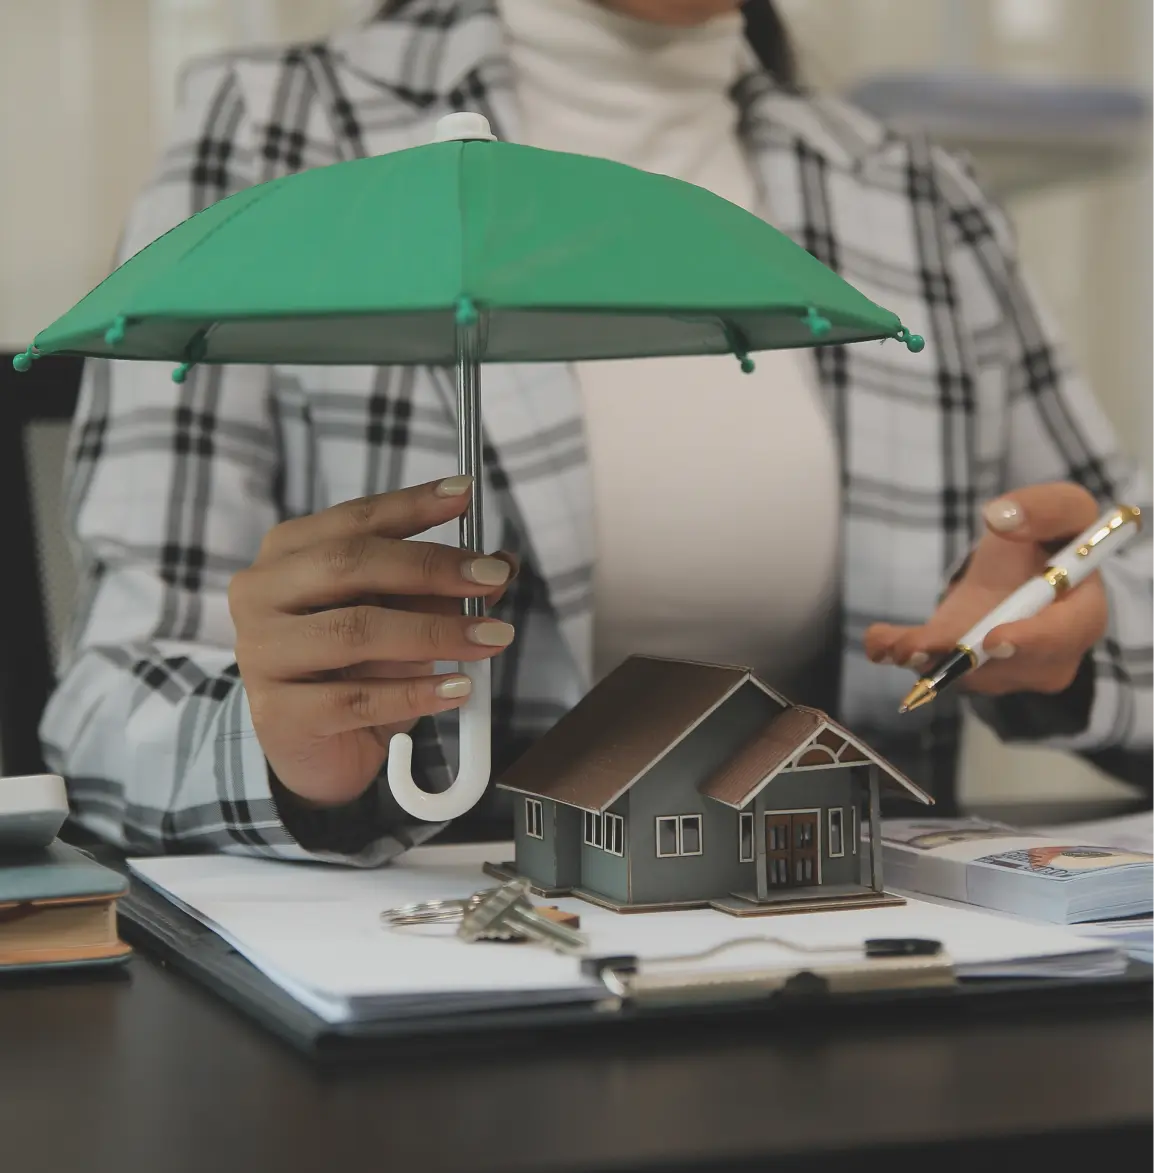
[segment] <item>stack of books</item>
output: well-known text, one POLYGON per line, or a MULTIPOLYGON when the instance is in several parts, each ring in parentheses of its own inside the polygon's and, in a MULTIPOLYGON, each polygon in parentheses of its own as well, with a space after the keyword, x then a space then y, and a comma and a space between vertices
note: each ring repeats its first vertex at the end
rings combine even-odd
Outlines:
POLYGON ((45 847, 0 853, 0 973, 20 970, 122 963, 130 954, 130 948, 119 939, 116 920, 117 902, 127 891, 127 880, 120 874, 98 863, 81 850, 56 839, 45 847))

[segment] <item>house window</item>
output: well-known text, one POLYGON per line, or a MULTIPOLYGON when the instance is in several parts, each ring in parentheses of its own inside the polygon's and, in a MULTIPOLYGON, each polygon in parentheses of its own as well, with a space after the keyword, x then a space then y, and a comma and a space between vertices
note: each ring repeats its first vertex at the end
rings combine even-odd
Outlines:
POLYGON ((679 819, 679 828, 681 837, 680 848, 680 855, 702 855, 702 815, 681 815, 679 819))
POLYGON ((604 850, 615 855, 624 856, 624 828, 622 816, 607 813, 603 814, 593 811, 583 811, 583 840, 586 845, 604 850))
POLYGON ((830 808, 828 812, 828 853, 831 858, 844 857, 843 808, 830 808))
POLYGON ((603 844, 603 825, 600 813, 593 811, 584 811, 584 843, 590 846, 601 848, 603 844))
POLYGON ((543 813, 541 800, 532 798, 525 798, 525 807, 526 833, 529 837, 541 839, 543 835, 543 813))
POLYGON ((623 818, 618 815, 607 813, 603 817, 603 842, 605 851, 622 857, 624 840, 623 831, 623 818))
POLYGON ((857 855, 860 836, 858 824, 858 811, 856 805, 851 808, 851 820, 850 841, 852 854, 857 855))
POLYGON ((659 816, 656 820, 656 845, 658 857, 702 855, 702 815, 696 814, 675 816, 659 816))
POLYGON ((754 817, 752 812, 740 812, 739 817, 739 862, 752 862, 754 858, 754 844, 753 839, 754 817))

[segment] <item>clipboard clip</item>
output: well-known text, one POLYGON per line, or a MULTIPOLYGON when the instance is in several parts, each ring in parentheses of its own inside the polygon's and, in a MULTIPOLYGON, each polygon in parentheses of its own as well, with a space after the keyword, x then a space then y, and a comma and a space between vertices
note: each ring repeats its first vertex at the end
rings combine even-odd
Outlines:
POLYGON ((955 967, 939 941, 916 938, 876 938, 848 945, 806 947, 774 936, 742 937, 698 953, 644 960, 628 954, 588 958, 582 962, 583 974, 600 980, 609 995, 603 1010, 748 1001, 771 998, 806 1000, 855 993, 953 987, 956 983, 955 967), (799 965, 770 965, 721 968, 700 965, 730 950, 768 945, 813 957, 812 963, 799 965))

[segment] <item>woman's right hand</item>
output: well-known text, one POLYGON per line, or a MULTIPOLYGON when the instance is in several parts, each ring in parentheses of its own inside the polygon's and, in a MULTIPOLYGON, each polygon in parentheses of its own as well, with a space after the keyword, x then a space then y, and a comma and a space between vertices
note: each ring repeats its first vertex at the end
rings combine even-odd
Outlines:
POLYGON ((259 742, 278 782, 308 803, 320 806, 340 805, 356 799, 378 775, 394 733, 409 731, 421 716, 456 708, 467 698, 470 682, 462 675, 434 675, 435 661, 475 661, 492 657, 512 641, 513 627, 497 620, 464 617, 460 600, 467 597, 499 598, 517 567, 511 555, 486 556, 434 543, 405 540, 461 515, 469 500, 472 478, 459 477, 352 501, 278 525, 268 533, 252 566, 233 576, 228 600, 236 634, 236 658, 259 742))

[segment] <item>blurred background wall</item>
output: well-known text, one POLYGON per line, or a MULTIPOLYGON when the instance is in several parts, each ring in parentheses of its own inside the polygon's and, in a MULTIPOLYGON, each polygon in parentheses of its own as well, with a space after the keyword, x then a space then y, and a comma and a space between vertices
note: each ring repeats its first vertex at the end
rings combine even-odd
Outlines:
MULTIPOLYGON (((0 349, 23 349, 30 337, 106 274, 123 215, 166 135, 180 65, 191 56, 247 43, 308 38, 366 14, 370 0, 0 0, 0 349)), ((1147 142, 1135 145, 1133 160, 1116 169, 1074 160, 1055 182, 1053 159, 1075 160, 1076 148, 1059 137, 1049 144, 1050 164, 1023 151, 984 149, 982 127, 969 147, 1014 216, 1026 265, 1064 329, 1073 355, 1088 373, 1133 457, 1149 467, 1151 460, 1151 184, 1147 142)), ((1151 1, 1139 0, 778 0, 799 41, 803 72, 814 85, 845 93, 876 75, 910 70, 944 75, 973 69, 1001 78, 1055 82, 1110 82, 1149 91, 1151 80, 1151 1)), ((1077 796, 1110 793, 1116 787, 1077 763, 1041 751, 1007 750, 975 727, 968 740, 964 790, 968 798, 1077 796)), ((55 483, 44 483, 43 524, 51 526, 57 506, 55 483)))

